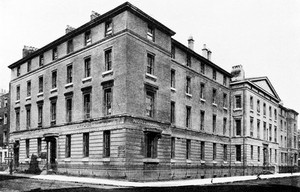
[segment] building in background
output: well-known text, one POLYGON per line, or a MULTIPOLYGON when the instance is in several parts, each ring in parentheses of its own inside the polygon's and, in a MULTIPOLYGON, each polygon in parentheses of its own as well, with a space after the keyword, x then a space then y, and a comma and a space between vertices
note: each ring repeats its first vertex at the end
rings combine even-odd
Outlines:
POLYGON ((8 141, 10 121, 9 116, 10 97, 9 93, 6 92, 6 90, 1 89, 0 98, 0 163, 2 163, 6 162, 4 158, 8 156, 8 141))
POLYGON ((23 58, 8 66, 12 70, 10 111, 11 121, 11 139, 15 142, 14 155, 15 168, 31 172, 52 171, 62 174, 70 174, 145 180, 216 177, 252 174, 256 174, 264 168, 277 167, 279 150, 277 122, 280 99, 266 77, 249 79, 238 78, 237 71, 242 71, 238 65, 231 74, 211 61, 211 52, 205 45, 201 55, 194 51, 194 39, 189 37, 187 47, 171 37, 176 33, 128 2, 102 15, 92 12, 91 21, 76 29, 68 26, 65 35, 41 48, 23 47, 23 58), (250 106, 251 101, 259 102, 260 112, 250 106), (253 129, 256 122, 260 122, 259 131, 253 129))

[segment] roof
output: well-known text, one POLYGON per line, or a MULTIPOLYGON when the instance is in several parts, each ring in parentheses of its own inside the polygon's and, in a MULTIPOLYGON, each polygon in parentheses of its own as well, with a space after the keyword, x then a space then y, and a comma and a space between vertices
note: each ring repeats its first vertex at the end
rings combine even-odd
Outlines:
POLYGON ((220 71, 224 73, 230 77, 232 77, 231 73, 230 73, 217 65, 212 62, 199 54, 189 48, 176 40, 172 38, 172 43, 174 43, 179 47, 185 51, 192 55, 201 61, 207 64, 220 71))
POLYGON ((118 14, 127 10, 143 19, 150 23, 150 24, 172 36, 176 33, 161 23, 145 13, 133 5, 128 2, 125 2, 119 6, 105 13, 94 19, 79 27, 59 38, 39 49, 25 57, 8 66, 11 69, 25 62, 30 59, 35 57, 52 48, 53 47, 58 45, 68 40, 69 39, 74 37, 99 24, 113 17, 118 14))

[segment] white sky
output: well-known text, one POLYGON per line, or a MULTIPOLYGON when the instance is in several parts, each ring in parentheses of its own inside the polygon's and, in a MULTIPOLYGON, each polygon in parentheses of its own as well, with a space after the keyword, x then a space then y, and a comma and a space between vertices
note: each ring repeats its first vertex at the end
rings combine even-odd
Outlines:
MULTIPOLYGON (((129 2, 176 32, 175 39, 186 45, 188 36, 193 35, 195 42, 195 51, 201 54, 201 50, 204 42, 212 52, 212 61, 229 72, 233 65, 242 64, 247 77, 267 76, 283 101, 285 106, 300 111, 299 99, 297 97, 300 93, 300 0, 190 0, 186 1, 172 0, 133 0, 129 2)), ((7 66, 22 58, 22 49, 24 45, 34 46, 40 48, 65 34, 66 25, 70 25, 76 28, 89 21, 92 10, 102 14, 125 2, 124 0, 0 0, 0 88, 9 89, 10 71, 7 66)))

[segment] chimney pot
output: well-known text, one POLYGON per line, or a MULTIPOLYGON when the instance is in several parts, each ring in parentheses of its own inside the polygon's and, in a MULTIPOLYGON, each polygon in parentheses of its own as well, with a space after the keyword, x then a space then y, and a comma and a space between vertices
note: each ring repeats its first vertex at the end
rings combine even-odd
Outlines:
POLYGON ((91 21, 92 20, 100 16, 101 14, 98 13, 94 11, 92 11, 90 17, 91 21))
POLYGON ((211 53, 212 53, 207 47, 206 49, 206 44, 204 44, 203 47, 202 52, 202 56, 209 60, 211 60, 211 53))
POLYGON ((23 58, 31 54, 32 53, 37 50, 37 48, 30 46, 28 46, 24 45, 24 48, 22 50, 22 54, 23 58))
POLYGON ((192 50, 194 50, 194 41, 192 36, 189 36, 188 41, 188 48, 192 50))
POLYGON ((69 25, 68 24, 65 30, 65 32, 66 34, 74 30, 75 28, 69 25))

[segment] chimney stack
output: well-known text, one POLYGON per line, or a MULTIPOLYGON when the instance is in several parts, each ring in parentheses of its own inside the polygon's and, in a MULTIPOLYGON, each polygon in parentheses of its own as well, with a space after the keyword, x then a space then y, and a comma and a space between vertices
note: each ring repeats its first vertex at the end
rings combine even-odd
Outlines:
POLYGON ((98 17, 99 15, 100 17, 100 14, 94 11, 93 10, 90 16, 91 20, 92 20, 98 17))
POLYGON ((234 81, 239 81, 245 79, 245 73, 243 69, 243 66, 241 65, 235 65, 237 66, 233 66, 232 69, 231 73, 232 77, 231 80, 234 81))
POLYGON ((194 50, 194 41, 192 36, 189 36, 188 41, 188 48, 192 50, 194 50))
POLYGON ((22 50, 22 54, 23 58, 29 55, 38 49, 39 48, 31 47, 33 46, 28 46, 24 45, 24 48, 22 50))
POLYGON ((65 30, 65 32, 66 34, 74 30, 75 28, 68 25, 67 26, 65 30))
POLYGON ((203 47, 202 52, 202 56, 209 60, 211 60, 211 53, 212 53, 207 47, 206 49, 206 44, 204 44, 203 47))

